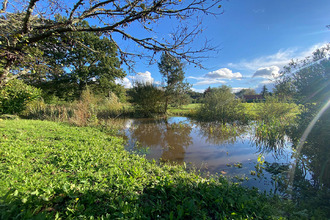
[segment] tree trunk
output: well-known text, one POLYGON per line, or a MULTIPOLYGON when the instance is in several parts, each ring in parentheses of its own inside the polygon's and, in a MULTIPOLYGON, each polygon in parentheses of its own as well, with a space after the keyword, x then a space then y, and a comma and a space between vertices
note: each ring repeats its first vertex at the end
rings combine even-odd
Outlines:
POLYGON ((168 113, 167 112, 169 99, 168 96, 167 96, 165 100, 165 105, 164 114, 168 113))

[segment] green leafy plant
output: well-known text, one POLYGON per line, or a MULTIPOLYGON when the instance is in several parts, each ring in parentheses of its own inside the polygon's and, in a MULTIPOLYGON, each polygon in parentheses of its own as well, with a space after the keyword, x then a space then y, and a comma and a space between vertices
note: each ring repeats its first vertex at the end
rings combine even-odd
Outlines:
POLYGON ((0 114, 16 114, 20 113, 25 109, 27 104, 32 101, 40 97, 41 95, 41 90, 34 87, 26 84, 22 81, 17 79, 14 79, 7 83, 6 87, 0 89, 0 114))
POLYGON ((222 87, 210 89, 206 94, 202 104, 197 113, 197 115, 200 119, 208 121, 219 121, 224 124, 233 122, 237 120, 241 121, 241 122, 245 121, 243 114, 243 107, 239 100, 235 99, 235 95, 231 93, 231 88, 226 86, 222 86, 222 87))
POLYGON ((137 82, 130 92, 129 93, 131 97, 132 100, 131 100, 134 105, 134 108, 136 112, 145 116, 149 117, 153 115, 154 114, 160 114, 164 112, 164 105, 165 101, 164 96, 165 95, 163 90, 155 85, 151 84, 145 84, 137 82))

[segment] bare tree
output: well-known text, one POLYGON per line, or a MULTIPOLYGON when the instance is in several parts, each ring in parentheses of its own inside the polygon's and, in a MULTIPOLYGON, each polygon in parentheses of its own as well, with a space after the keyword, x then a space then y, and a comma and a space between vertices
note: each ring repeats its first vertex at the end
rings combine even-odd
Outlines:
MULTIPOLYGON (((151 62, 155 62, 155 55, 160 52, 168 52, 191 63, 201 66, 202 53, 214 49, 210 47, 207 41, 198 49, 194 49, 191 44, 195 37, 202 32, 200 17, 209 14, 214 15, 219 14, 212 8, 221 7, 220 0, 138 0, 77 0, 68 2, 59 0, 3 0, 0 19, 0 87, 13 78, 30 71, 26 64, 34 65, 38 59, 38 44, 49 38, 58 36, 64 33, 77 32, 99 32, 108 37, 114 42, 118 49, 121 60, 131 68, 134 63, 134 57, 147 58, 151 62), (179 23, 178 28, 172 33, 163 38, 141 37, 140 30, 146 31, 152 34, 158 34, 153 28, 163 21, 168 22, 167 18, 179 23), (138 46, 145 49, 143 53, 125 50, 123 45, 118 43, 118 35, 126 40, 134 42, 138 46), (74 25, 86 19, 95 26, 81 27, 74 25), (14 66, 21 66, 15 75, 9 76, 14 66), (127 30, 133 26, 141 28, 133 33, 127 30), (67 18, 64 20, 56 20, 57 14, 67 18), (193 19, 197 22, 193 27, 189 25, 193 19)), ((84 44, 76 39, 78 44, 84 44)))

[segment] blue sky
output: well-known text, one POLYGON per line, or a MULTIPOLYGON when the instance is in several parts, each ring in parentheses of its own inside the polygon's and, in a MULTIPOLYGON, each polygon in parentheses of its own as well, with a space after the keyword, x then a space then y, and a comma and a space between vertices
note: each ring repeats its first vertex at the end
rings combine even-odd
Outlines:
MULTIPOLYGON (((311 1, 303 0, 223 0, 221 9, 224 13, 216 17, 212 16, 204 17, 203 21, 204 33, 193 44, 197 46, 201 44, 200 39, 210 39, 212 45, 218 46, 219 50, 217 53, 210 53, 208 59, 204 60, 202 64, 206 69, 197 68, 192 65, 186 65, 185 71, 188 82, 192 84, 193 90, 201 92, 209 86, 217 87, 223 84, 231 86, 234 92, 244 88, 252 88, 258 91, 264 84, 271 90, 274 77, 279 74, 282 67, 292 59, 301 59, 311 54, 313 50, 329 42, 330 30, 325 26, 330 24, 330 0, 315 0, 311 1)), ((127 71, 128 76, 124 79, 124 83, 127 87, 132 80, 160 82, 161 78, 158 69, 157 64, 149 65, 142 61, 136 62, 134 74, 127 71)), ((169 22, 159 23, 160 35, 165 34, 169 27, 169 22)), ((127 45, 132 49, 135 45, 127 45)), ((195 21, 189 21, 192 25, 195 21)))

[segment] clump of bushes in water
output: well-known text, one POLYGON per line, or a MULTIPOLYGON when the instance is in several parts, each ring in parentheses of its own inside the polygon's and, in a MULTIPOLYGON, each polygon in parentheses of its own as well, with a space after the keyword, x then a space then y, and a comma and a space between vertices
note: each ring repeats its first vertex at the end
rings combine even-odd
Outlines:
POLYGON ((283 148, 287 140, 286 138, 286 134, 292 125, 293 126, 296 122, 296 117, 299 112, 299 108, 296 104, 287 102, 282 100, 275 96, 266 96, 264 103, 258 103, 255 107, 254 111, 256 115, 255 128, 255 135, 254 140, 257 146, 259 146, 262 152, 275 152, 275 154, 279 154, 283 148))
POLYGON ((235 94, 231 93, 231 88, 223 85, 222 87, 215 88, 211 88, 206 94, 200 107, 197 112, 197 117, 202 120, 209 121, 219 121, 224 124, 229 123, 236 121, 242 122, 246 122, 246 118, 244 115, 244 109, 239 100, 235 98, 235 94))
POLYGON ((141 83, 137 82, 133 88, 129 91, 129 95, 131 98, 131 102, 133 103, 134 109, 136 115, 140 115, 144 117, 150 117, 154 115, 165 114, 165 105, 163 100, 165 99, 165 93, 163 89, 159 88, 155 85, 150 83, 141 83))
POLYGON ((135 218, 140 219, 237 219, 263 219, 276 218, 282 215, 276 207, 280 201, 275 197, 269 197, 254 190, 246 189, 236 184, 232 184, 220 177, 205 179, 195 174, 186 172, 182 167, 165 165, 161 167, 154 162, 147 161, 144 157, 132 154, 124 150, 122 139, 109 136, 96 129, 85 127, 74 127, 53 122, 20 120, 12 121, 3 120, 0 124, 0 139, 2 164, 0 162, 0 219, 11 219, 15 218, 26 219, 34 218, 47 219, 105 218, 114 219, 120 218, 127 219, 135 218))

